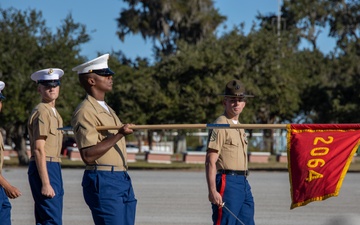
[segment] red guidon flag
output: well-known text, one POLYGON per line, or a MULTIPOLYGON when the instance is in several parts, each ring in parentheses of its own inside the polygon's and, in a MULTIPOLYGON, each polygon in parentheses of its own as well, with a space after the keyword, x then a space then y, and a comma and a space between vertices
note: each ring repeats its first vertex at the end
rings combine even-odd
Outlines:
POLYGON ((291 188, 291 199, 292 197, 291 209, 302 206, 314 201, 320 201, 338 195, 343 181, 353 157, 358 148, 360 137, 360 124, 289 124, 287 127, 287 149, 289 177, 291 188))

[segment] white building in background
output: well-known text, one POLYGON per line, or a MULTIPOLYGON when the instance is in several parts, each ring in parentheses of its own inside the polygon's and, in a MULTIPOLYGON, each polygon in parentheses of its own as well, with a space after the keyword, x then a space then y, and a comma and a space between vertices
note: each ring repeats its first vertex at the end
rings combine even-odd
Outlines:
MULTIPOLYGON (((255 149, 258 151, 262 151, 266 152, 270 150, 271 149, 266 149, 264 142, 264 136, 263 132, 253 132, 251 136, 251 138, 249 132, 245 132, 248 134, 248 149, 250 150, 255 149)), ((287 148, 287 134, 286 130, 277 129, 273 134, 273 147, 276 153, 286 152, 287 148)), ((199 146, 194 147, 196 148, 188 148, 188 152, 190 149, 193 151, 206 151, 206 147, 208 136, 208 132, 195 132, 191 133, 187 133, 187 136, 194 136, 199 137, 199 146)))
MULTIPOLYGON (((169 154, 180 153, 193 152, 191 151, 200 152, 205 152, 207 143, 208 135, 208 131, 201 130, 203 131, 192 132, 188 132, 182 137, 178 136, 178 132, 166 132, 158 133, 154 132, 153 137, 152 150, 150 150, 148 145, 142 141, 140 152, 155 152, 169 154), (188 140, 190 137, 197 138, 197 142, 195 146, 189 146, 188 140), (178 139, 176 147, 175 145, 175 139, 178 139)), ((248 134, 248 151, 269 152, 271 149, 266 149, 264 140, 264 136, 263 132, 253 132, 250 137, 249 132, 245 132, 248 134)), ((282 152, 286 152, 287 148, 287 134, 286 130, 276 129, 273 134, 273 145, 274 151, 277 155, 282 152)))

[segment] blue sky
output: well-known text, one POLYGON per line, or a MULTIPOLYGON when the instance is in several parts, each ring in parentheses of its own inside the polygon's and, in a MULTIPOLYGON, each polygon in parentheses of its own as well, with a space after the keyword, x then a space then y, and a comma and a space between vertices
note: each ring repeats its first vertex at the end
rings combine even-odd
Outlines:
MULTIPOLYGON (((140 35, 130 36, 126 36, 124 42, 121 42, 116 35, 117 25, 115 19, 119 17, 120 12, 122 8, 126 8, 127 5, 120 0, 39 0, 0 0, 0 7, 4 9, 11 7, 22 10, 31 9, 35 9, 41 11, 46 22, 46 26, 54 30, 61 25, 61 21, 70 13, 71 13, 75 22, 85 24, 92 39, 86 44, 82 45, 81 53, 90 59, 96 57, 98 52, 104 53, 113 50, 117 51, 121 50, 128 57, 133 59, 137 57, 148 57, 152 58, 152 53, 151 48, 153 44, 149 41, 145 42, 140 35)), ((214 0, 215 7, 218 8, 221 14, 227 16, 226 26, 230 29, 234 26, 244 22, 246 32, 249 30, 256 16, 259 12, 266 15, 270 13, 277 13, 278 7, 278 0, 214 0)), ((333 48, 333 43, 323 35, 319 40, 319 46, 322 51, 326 53, 333 48)), ((222 25, 218 32, 222 33, 222 25)))

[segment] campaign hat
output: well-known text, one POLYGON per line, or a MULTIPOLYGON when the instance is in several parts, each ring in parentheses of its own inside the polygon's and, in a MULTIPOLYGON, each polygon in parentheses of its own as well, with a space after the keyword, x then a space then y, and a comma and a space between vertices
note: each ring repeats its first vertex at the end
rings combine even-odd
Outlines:
POLYGON ((110 76, 114 75, 114 72, 109 69, 108 64, 109 54, 105 54, 79 65, 73 68, 72 70, 77 72, 78 74, 79 75, 91 73, 94 73, 101 76, 110 76))
POLYGON ((60 69, 56 68, 46 68, 48 69, 43 69, 35 72, 31 75, 31 79, 37 83, 37 84, 41 84, 45 86, 51 87, 55 87, 60 85, 60 78, 64 75, 64 71, 60 69))
POLYGON ((240 97, 240 98, 255 97, 252 95, 246 94, 245 87, 241 81, 235 79, 230 81, 226 84, 225 89, 223 94, 219 94, 222 96, 231 97, 240 97))

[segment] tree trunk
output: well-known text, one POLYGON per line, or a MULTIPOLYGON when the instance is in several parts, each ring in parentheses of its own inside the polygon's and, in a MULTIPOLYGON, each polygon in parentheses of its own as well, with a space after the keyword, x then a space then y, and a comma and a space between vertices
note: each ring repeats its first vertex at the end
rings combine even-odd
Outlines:
POLYGON ((135 131, 134 134, 137 140, 139 151, 140 154, 142 151, 142 146, 143 148, 142 144, 143 138, 141 132, 142 131, 135 131))
POLYGON ((275 155, 274 149, 273 146, 273 140, 274 142, 273 137, 274 139, 273 134, 273 130, 271 129, 267 130, 264 130, 263 133, 264 149, 266 151, 268 151, 272 154, 270 155, 275 155))
POLYGON ((26 126, 22 124, 18 123, 15 124, 15 125, 11 127, 7 133, 11 136, 11 139, 15 146, 14 145, 14 150, 17 151, 19 163, 19 165, 25 166, 23 165, 28 165, 29 161, 29 158, 27 154, 26 141, 26 126))
POLYGON ((153 135, 153 131, 152 130, 148 130, 148 137, 147 135, 148 141, 149 151, 152 151, 152 145, 153 139, 152 141, 153 135))

